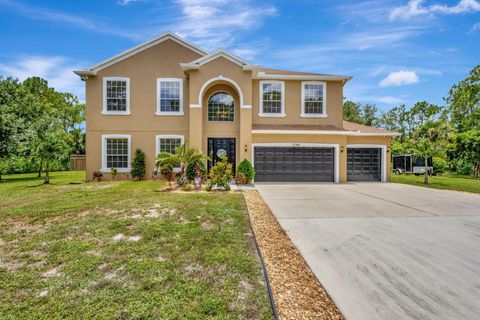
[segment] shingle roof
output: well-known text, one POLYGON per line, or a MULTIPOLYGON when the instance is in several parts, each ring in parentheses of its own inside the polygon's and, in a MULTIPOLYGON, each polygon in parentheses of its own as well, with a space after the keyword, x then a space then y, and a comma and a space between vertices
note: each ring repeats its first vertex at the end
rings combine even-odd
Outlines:
POLYGON ((392 134, 396 134, 396 132, 391 131, 380 128, 373 127, 360 124, 347 121, 343 121, 343 126, 345 130, 352 131, 358 131, 362 133, 369 133, 386 134, 390 135, 392 134))
POLYGON ((252 130, 300 130, 323 131, 346 131, 348 130, 331 125, 319 125, 311 124, 313 125, 292 124, 252 124, 252 130))
POLYGON ((268 74, 281 75, 303 75, 322 76, 334 76, 329 74, 315 73, 309 72, 295 71, 287 70, 275 69, 265 68, 261 68, 260 67, 259 72, 264 72, 268 74))
POLYGON ((252 130, 263 131, 275 131, 279 133, 278 131, 290 131, 312 131, 312 133, 316 133, 313 131, 323 131, 326 135, 330 130, 332 134, 351 135, 362 135, 395 136, 400 134, 395 132, 379 128, 376 128, 368 126, 347 121, 343 121, 343 127, 337 127, 332 125, 310 124, 252 124, 252 130))

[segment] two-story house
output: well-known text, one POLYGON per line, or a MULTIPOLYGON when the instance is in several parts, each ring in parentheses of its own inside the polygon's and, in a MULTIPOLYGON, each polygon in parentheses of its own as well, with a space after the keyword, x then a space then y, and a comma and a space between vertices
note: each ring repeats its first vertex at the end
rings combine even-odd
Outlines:
POLYGON ((108 179, 111 168, 115 167, 124 178, 128 178, 134 151, 139 148, 145 152, 147 163, 147 177, 151 177, 155 169, 155 156, 162 151, 173 152, 175 148, 185 142, 200 149, 212 158, 210 165, 215 164, 219 157, 227 156, 234 165, 248 158, 256 168, 256 181, 329 182, 364 181, 389 181, 390 140, 397 133, 343 121, 343 88, 352 77, 344 76, 268 69, 248 63, 239 57, 223 50, 209 53, 173 34, 167 33, 104 61, 86 70, 75 71, 86 83, 86 157, 87 179, 91 179, 94 171, 101 170, 108 179))

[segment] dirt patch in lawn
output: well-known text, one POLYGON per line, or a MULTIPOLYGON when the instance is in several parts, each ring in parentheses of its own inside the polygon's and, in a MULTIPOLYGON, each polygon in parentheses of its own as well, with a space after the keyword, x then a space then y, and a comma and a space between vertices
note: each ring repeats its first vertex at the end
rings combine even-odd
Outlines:
POLYGON ((266 267, 278 313, 281 319, 344 319, 342 315, 301 256, 275 218, 257 191, 247 191, 244 193, 252 224, 266 267))

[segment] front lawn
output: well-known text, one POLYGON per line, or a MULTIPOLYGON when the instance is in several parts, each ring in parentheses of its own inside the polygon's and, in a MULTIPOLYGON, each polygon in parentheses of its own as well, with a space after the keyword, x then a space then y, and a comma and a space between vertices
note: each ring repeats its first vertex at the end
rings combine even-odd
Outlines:
POLYGON ((52 173, 50 186, 35 186, 42 182, 33 175, 6 176, 0 184, 0 319, 207 319, 271 319, 271 311, 262 273, 253 245, 242 195, 238 193, 197 194, 156 192, 163 186, 160 182, 116 182, 82 183, 84 172, 52 173))
POLYGON ((407 175, 405 174, 400 175, 396 175, 392 173, 392 182, 399 183, 407 184, 438 189, 454 190, 459 191, 471 192, 476 193, 480 193, 480 180, 473 180, 471 177, 448 174, 430 177, 430 183, 427 185, 423 183, 424 179, 423 175, 419 176, 416 176, 412 174, 407 175))

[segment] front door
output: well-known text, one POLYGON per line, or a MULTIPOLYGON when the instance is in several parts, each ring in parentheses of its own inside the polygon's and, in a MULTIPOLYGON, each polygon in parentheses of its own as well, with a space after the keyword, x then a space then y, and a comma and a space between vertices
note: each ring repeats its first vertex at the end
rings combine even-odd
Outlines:
POLYGON ((208 155, 211 159, 211 161, 208 161, 208 171, 213 166, 219 161, 220 161, 222 157, 226 156, 228 160, 228 163, 231 163, 233 167, 233 175, 235 172, 235 168, 236 164, 235 162, 236 156, 235 151, 236 149, 235 138, 208 138, 208 155))

